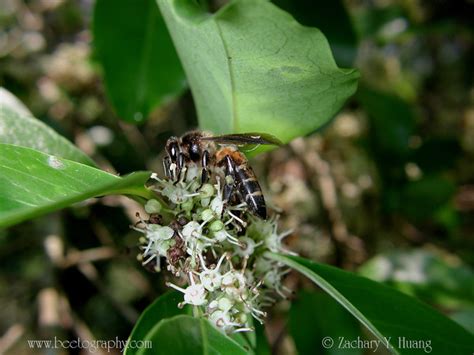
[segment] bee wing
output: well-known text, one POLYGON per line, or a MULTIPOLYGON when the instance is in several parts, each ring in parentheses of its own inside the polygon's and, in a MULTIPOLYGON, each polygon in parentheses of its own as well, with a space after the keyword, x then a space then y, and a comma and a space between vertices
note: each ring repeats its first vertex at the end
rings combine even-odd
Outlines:
POLYGON ((240 147, 245 146, 249 146, 270 145, 277 145, 279 146, 283 144, 279 139, 272 135, 264 133, 243 133, 239 134, 231 134, 218 136, 202 137, 201 140, 207 140, 216 142, 218 144, 230 144, 235 145, 240 147))

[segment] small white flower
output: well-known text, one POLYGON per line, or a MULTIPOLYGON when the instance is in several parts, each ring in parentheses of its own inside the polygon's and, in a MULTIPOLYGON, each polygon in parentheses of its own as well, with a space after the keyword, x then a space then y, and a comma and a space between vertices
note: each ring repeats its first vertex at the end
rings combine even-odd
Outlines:
POLYGON ((153 190, 158 192, 162 195, 166 197, 174 204, 179 205, 191 199, 195 196, 199 196, 199 192, 193 192, 192 188, 195 181, 192 181, 187 184, 181 181, 174 183, 173 181, 163 180, 158 178, 157 180, 159 186, 153 190))
POLYGON ((240 272, 232 270, 225 274, 222 278, 222 288, 226 294, 234 299, 238 300, 247 298, 247 282, 245 276, 240 272))
POLYGON ((277 268, 272 269, 266 273, 263 279, 264 284, 268 287, 275 290, 282 298, 287 298, 287 295, 283 292, 292 293, 290 292, 292 291, 282 284, 282 277, 290 271, 289 269, 283 271, 277 268))
POLYGON ((253 270, 246 269, 244 273, 246 279, 248 283, 249 284, 253 284, 255 279, 254 273, 253 270))
POLYGON ((259 274, 263 274, 270 270, 274 267, 275 263, 268 259, 262 256, 258 257, 260 258, 257 258, 254 265, 255 265, 255 271, 259 274))
POLYGON ((202 230, 201 226, 198 222, 194 221, 189 221, 183 228, 181 232, 186 241, 190 239, 193 238, 199 239, 202 235, 202 230))
POLYGON ((215 310, 210 316, 210 321, 218 328, 225 330, 225 329, 231 322, 230 318, 227 312, 224 312, 220 310, 215 310))
POLYGON ((282 244, 282 241, 284 238, 292 233, 292 230, 288 230, 280 234, 273 232, 265 237, 265 244, 268 248, 271 251, 276 253, 279 252, 283 252, 293 254, 293 253, 284 248, 282 244))
POLYGON ((223 211, 224 205, 222 198, 220 196, 216 196, 211 202, 210 204, 210 208, 216 215, 221 216, 223 211))
POLYGON ((219 270, 222 263, 226 255, 226 254, 222 255, 214 269, 208 269, 205 265, 204 259, 203 259, 201 253, 199 256, 201 261, 201 265, 203 270, 199 275, 202 284, 208 291, 212 292, 219 288, 221 285, 222 280, 222 276, 219 270))
POLYGON ((242 257, 248 257, 254 254, 255 250, 255 248, 263 244, 263 240, 257 243, 252 239, 248 237, 240 237, 239 240, 240 246, 236 246, 235 248, 237 255, 241 256, 242 257))
POLYGON ((148 238, 154 241, 160 241, 167 240, 172 238, 174 234, 174 230, 171 228, 167 226, 162 226, 154 224, 149 224, 148 226, 148 230, 146 234, 147 238, 148 238))
POLYGON ((232 300, 226 297, 222 297, 218 302, 218 308, 222 311, 226 312, 230 310, 233 307, 234 303, 232 300))
POLYGON ((184 298, 185 302, 196 306, 200 306, 206 304, 206 292, 204 288, 201 284, 196 284, 194 285, 188 286, 185 291, 184 298))
POLYGON ((276 233, 278 226, 278 218, 274 217, 265 220, 252 216, 250 216, 251 222, 249 229, 250 233, 254 235, 259 239, 265 239, 265 237, 271 234, 276 233))
POLYGON ((187 253, 191 258, 194 266, 197 258, 197 256, 202 254, 206 248, 206 247, 210 245, 210 243, 206 243, 200 240, 195 238, 192 238, 186 241, 186 251, 187 253))
POLYGON ((206 289, 211 292, 219 288, 221 284, 221 276, 219 273, 211 271, 204 271, 200 274, 200 278, 201 282, 206 289))
POLYGON ((219 329, 226 333, 248 331, 252 331, 253 329, 246 326, 245 323, 240 323, 233 319, 231 315, 227 312, 217 310, 210 314, 209 318, 212 323, 219 329))
POLYGON ((166 256, 169 249, 174 243, 174 240, 162 240, 156 243, 154 248, 158 253, 158 254, 162 256, 166 256))
POLYGON ((218 308, 218 302, 217 300, 213 300, 209 303, 208 307, 208 311, 211 313, 218 308))
POLYGON ((184 303, 189 304, 196 306, 201 306, 207 304, 206 295, 206 291, 202 285, 195 283, 191 273, 188 274, 190 279, 191 285, 184 289, 175 285, 171 283, 167 283, 167 286, 171 287, 183 293, 184 293, 184 303))
POLYGON ((224 229, 218 231, 215 231, 213 234, 215 239, 219 242, 223 242, 227 240, 230 243, 239 246, 241 245, 238 238, 237 238, 233 236, 224 229))

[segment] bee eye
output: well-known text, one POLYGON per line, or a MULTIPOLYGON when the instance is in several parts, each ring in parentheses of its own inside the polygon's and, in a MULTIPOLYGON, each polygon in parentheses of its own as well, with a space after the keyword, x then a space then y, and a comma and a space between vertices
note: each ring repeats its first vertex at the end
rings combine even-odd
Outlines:
POLYGON ((176 162, 178 154, 178 147, 176 142, 174 142, 170 144, 168 148, 168 153, 172 162, 176 162))
POLYGON ((201 157, 200 147, 199 144, 193 143, 192 143, 189 150, 190 158, 193 161, 199 161, 201 157))

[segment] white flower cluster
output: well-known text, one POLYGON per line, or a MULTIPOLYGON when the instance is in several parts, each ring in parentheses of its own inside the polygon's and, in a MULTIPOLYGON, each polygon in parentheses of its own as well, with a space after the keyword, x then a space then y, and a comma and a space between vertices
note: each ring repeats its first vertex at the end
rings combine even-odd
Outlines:
POLYGON ((159 272, 162 260, 166 259, 167 269, 185 282, 182 288, 170 282, 166 285, 184 293, 184 300, 180 305, 188 304, 200 308, 202 314, 208 318, 218 329, 228 333, 253 330, 251 317, 262 323, 266 314, 262 309, 274 303, 276 294, 284 298, 291 292, 282 283, 282 278, 287 271, 280 264, 265 257, 264 252, 268 251, 284 253, 291 253, 282 246, 282 239, 291 232, 278 233, 278 216, 263 220, 251 214, 245 203, 227 203, 223 200, 221 179, 225 178, 220 171, 213 171, 211 177, 214 183, 207 183, 201 186, 197 167, 191 167, 184 175, 186 177, 177 182, 158 178, 155 174, 151 175, 155 182, 154 188, 164 199, 168 207, 156 200, 149 200, 145 207, 146 212, 150 215, 149 220, 140 220, 133 228, 143 233, 144 237, 140 239, 142 252, 139 256, 144 266, 159 272), (165 223, 166 215, 172 216, 165 223))

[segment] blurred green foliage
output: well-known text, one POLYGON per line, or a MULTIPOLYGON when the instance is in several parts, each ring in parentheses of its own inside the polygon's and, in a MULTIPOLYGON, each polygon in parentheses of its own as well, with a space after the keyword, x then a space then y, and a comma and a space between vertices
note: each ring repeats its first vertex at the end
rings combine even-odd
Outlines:
POLYGON ((141 123, 146 119, 152 110, 168 101, 172 100, 181 94, 186 85, 184 73, 165 24, 158 8, 155 0, 138 1, 130 0, 98 0, 95 5, 93 29, 95 54, 103 69, 104 79, 111 102, 114 106, 119 117, 130 122, 141 123))
POLYGON ((404 251, 393 251, 378 255, 364 264, 359 270, 360 274, 391 285, 426 302, 446 308, 469 308, 474 306, 474 273, 467 265, 461 264, 454 260, 447 260, 433 252, 415 249, 404 251))

